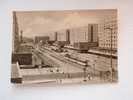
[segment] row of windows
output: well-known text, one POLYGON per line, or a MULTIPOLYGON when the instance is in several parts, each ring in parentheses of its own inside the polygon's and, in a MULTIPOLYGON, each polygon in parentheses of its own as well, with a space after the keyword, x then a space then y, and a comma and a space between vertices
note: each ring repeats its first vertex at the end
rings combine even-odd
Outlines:
MULTIPOLYGON (((107 44, 111 43, 111 40, 99 40, 99 41, 100 44, 107 43, 105 44, 109 43, 107 44)), ((112 40, 112 43, 117 43, 117 40, 112 40)))
POLYGON ((99 33, 99 36, 112 36, 110 35, 114 36, 117 36, 117 32, 115 31, 114 30, 111 34, 109 31, 104 31, 104 33, 99 33))
POLYGON ((110 17, 112 18, 106 18, 105 17, 104 22, 117 22, 117 18, 115 17, 116 18, 110 17))
MULTIPOLYGON (((111 45, 109 44, 101 44, 100 47, 105 47, 103 48, 110 47, 111 47, 111 45)), ((112 44, 112 48, 117 48, 117 45, 113 45, 112 44)))
MULTIPOLYGON (((99 44, 104 45, 110 45, 111 47, 111 43, 107 42, 109 43, 106 43, 104 42, 99 44)), ((117 45, 117 43, 116 42, 112 42, 112 45, 117 45)))
MULTIPOLYGON (((108 41, 99 41, 99 44, 111 44, 111 43, 108 39, 108 41)), ((112 45, 113 44, 117 44, 117 41, 116 40, 112 40, 112 45)))
MULTIPOLYGON (((111 40, 111 36, 108 36, 104 35, 102 36, 98 36, 100 37, 99 40, 111 40)), ((117 36, 112 36, 112 40, 117 40, 117 36)))
POLYGON ((113 16, 106 18, 105 17, 104 22, 103 26, 102 23, 99 27, 99 29, 101 32, 99 35, 99 45, 100 47, 109 48, 112 46, 112 48, 117 48, 117 32, 118 28, 117 23, 117 19, 116 18, 118 17, 115 16, 111 17, 113 16), (112 32, 112 34, 111 34, 110 30, 104 30, 104 28, 108 28, 108 27, 113 29, 112 32), (111 38, 110 40, 111 36, 112 35, 112 45, 111 42, 111 38))

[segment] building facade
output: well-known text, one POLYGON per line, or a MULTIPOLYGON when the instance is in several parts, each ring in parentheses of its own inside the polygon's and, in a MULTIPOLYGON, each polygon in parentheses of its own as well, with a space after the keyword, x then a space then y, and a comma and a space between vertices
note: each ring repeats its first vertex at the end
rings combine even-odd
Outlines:
POLYGON ((16 12, 13 12, 13 47, 12 45, 13 49, 13 52, 18 52, 19 46, 19 30, 18 25, 16 12))
POLYGON ((103 23, 99 25, 99 47, 107 49, 110 49, 111 47, 111 45, 113 50, 117 50, 117 40, 118 30, 117 26, 118 28, 117 23, 117 16, 116 15, 114 16, 110 16, 106 17, 103 19, 103 23), (112 38, 112 42, 111 40, 112 38))
POLYGON ((67 41, 72 44, 79 42, 90 42, 88 43, 93 42, 98 42, 98 24, 89 24, 85 26, 78 27, 67 29, 62 30, 58 31, 55 35, 55 39, 56 37, 58 41, 67 41), (58 36, 56 35, 58 32, 58 36))
POLYGON ((88 24, 88 32, 87 30, 88 34, 88 42, 98 42, 98 24, 88 24))
POLYGON ((45 44, 48 40, 49 42, 49 36, 36 36, 34 40, 35 43, 39 43, 42 42, 40 43, 45 44))

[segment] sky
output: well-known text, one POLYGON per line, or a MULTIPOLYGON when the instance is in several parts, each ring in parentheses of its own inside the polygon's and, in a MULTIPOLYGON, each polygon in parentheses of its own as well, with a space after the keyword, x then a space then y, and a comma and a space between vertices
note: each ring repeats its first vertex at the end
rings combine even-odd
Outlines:
POLYGON ((116 10, 112 10, 107 9, 109 10, 74 10, 56 11, 17 11, 16 16, 17 14, 17 19, 19 27, 19 30, 23 30, 23 35, 27 37, 42 36, 47 35, 52 37, 54 32, 59 31, 63 29, 73 28, 76 27, 80 27, 85 26, 90 23, 101 23, 103 19, 105 16, 109 16, 113 14, 116 14, 116 10))

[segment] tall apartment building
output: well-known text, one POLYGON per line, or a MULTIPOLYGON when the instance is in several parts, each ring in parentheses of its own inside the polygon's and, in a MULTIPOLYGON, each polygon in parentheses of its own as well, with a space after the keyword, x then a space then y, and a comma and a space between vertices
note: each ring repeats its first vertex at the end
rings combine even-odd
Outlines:
POLYGON ((88 24, 88 42, 98 42, 98 24, 88 24))
POLYGON ((80 27, 70 29, 70 34, 71 32, 70 37, 71 35, 71 40, 73 43, 76 42, 98 42, 98 24, 88 24, 88 25, 80 27))
POLYGON ((81 27, 71 28, 70 31, 70 35, 71 39, 70 37, 71 44, 72 44, 76 42, 87 42, 88 40, 88 34, 87 36, 88 32, 88 27, 87 26, 83 26, 81 27))
POLYGON ((19 47, 19 31, 17 19, 16 12, 13 12, 13 52, 17 52, 19 47))
POLYGON ((113 49, 116 50, 117 48, 117 38, 118 30, 117 26, 118 28, 117 23, 117 16, 107 16, 109 17, 105 17, 103 21, 103 23, 98 26, 99 28, 98 27, 99 32, 99 36, 98 34, 99 40, 99 47, 107 49, 110 49, 111 47, 111 45, 112 45, 112 50, 113 49), (106 29, 109 28, 113 29, 112 30, 112 33, 111 30, 110 29, 106 29), (112 42, 113 43, 111 44, 111 37, 112 38, 112 42), (112 36, 110 35, 112 34, 112 36))
POLYGON ((54 38, 55 36, 54 41, 58 41, 57 40, 58 33, 56 31, 54 36, 54 38))
POLYGON ((66 30, 64 29, 62 30, 60 30, 56 32, 57 34, 57 41, 66 41, 66 30))
POLYGON ((94 42, 98 42, 98 24, 87 24, 89 25, 78 27, 77 27, 66 29, 61 30, 55 33, 55 38, 59 41, 67 41, 69 43, 73 44, 79 42, 90 42, 88 43, 94 42), (58 37, 57 35, 58 32, 58 37))
POLYGON ((66 39, 67 43, 70 43, 70 30, 68 28, 66 31, 66 39))

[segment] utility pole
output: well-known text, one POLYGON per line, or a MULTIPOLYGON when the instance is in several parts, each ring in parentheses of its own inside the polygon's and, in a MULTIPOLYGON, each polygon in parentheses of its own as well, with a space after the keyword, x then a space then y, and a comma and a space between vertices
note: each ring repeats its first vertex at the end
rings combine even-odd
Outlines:
POLYGON ((112 37, 113 29, 109 27, 107 28, 105 28, 103 29, 110 30, 110 43, 111 41, 110 50, 110 58, 111 70, 111 81, 113 81, 113 72, 112 59, 112 37))
POLYGON ((84 71, 84 80, 82 81, 86 82, 87 81, 86 78, 87 74, 86 76, 87 72, 85 71, 87 71, 88 63, 87 59, 85 62, 85 65, 83 69, 84 71))
POLYGON ((20 33, 20 42, 23 43, 23 30, 21 30, 20 33))

